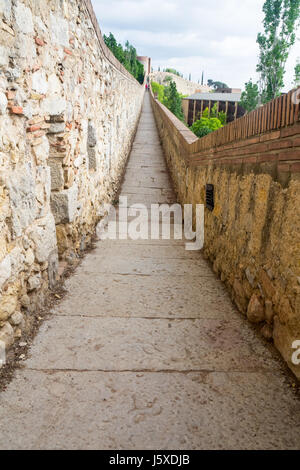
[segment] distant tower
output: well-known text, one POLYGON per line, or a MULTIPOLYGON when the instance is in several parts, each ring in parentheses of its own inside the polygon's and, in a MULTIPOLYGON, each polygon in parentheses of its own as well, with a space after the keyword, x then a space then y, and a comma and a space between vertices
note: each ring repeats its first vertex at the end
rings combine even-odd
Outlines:
POLYGON ((204 83, 204 70, 202 73, 202 77, 201 84, 203 87, 204 83))
POLYGON ((151 58, 144 56, 138 56, 137 59, 140 63, 144 65, 145 74, 148 75, 151 73, 151 58))

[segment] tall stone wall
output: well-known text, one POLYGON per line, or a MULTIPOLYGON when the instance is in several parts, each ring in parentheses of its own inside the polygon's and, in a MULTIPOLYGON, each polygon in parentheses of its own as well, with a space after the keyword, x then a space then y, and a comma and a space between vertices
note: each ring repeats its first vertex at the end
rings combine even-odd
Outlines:
POLYGON ((0 340, 10 346, 23 329, 30 326, 31 314, 43 300, 44 292, 57 281, 58 257, 71 260, 89 244, 104 203, 112 200, 119 184, 139 118, 144 90, 111 54, 104 43, 89 0, 0 0, 0 340))
POLYGON ((152 97, 153 110, 178 198, 181 203, 205 204, 207 184, 214 184, 215 207, 213 211, 205 209, 205 238, 204 255, 211 260, 215 272, 227 286, 236 305, 249 321, 258 325, 263 335, 274 342, 291 369, 300 379, 300 366, 293 362, 293 343, 300 340, 300 126, 299 105, 293 107, 290 94, 284 98, 285 106, 278 100, 250 115, 200 140, 159 102, 152 97), (277 127, 281 116, 285 122, 280 128, 259 134, 261 115, 264 123, 269 122, 269 107, 277 127), (254 137, 244 138, 248 130, 254 137))

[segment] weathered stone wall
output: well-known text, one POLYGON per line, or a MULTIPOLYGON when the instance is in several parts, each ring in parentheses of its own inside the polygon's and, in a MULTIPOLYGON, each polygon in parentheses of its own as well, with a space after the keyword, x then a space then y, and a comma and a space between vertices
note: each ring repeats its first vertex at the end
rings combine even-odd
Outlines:
MULTIPOLYGON (((272 339, 291 369, 300 379, 300 367, 292 363, 292 343, 300 338, 300 127, 299 116, 293 124, 254 137, 212 146, 213 141, 223 140, 215 134, 199 140, 161 104, 152 98, 153 110, 178 198, 181 203, 205 204, 205 184, 213 184, 215 191, 215 207, 213 211, 205 210, 205 241, 204 254, 212 261, 214 270, 226 284, 239 310, 252 322, 258 324, 265 338, 272 339)), ((240 127, 251 124, 251 116, 243 118, 240 127)), ((264 108, 258 112, 266 116, 264 108)), ((228 130, 228 136, 232 131, 232 125, 228 130)))
POLYGON ((110 53, 104 43, 89 0, 0 0, 0 256, 0 339, 9 346, 25 327, 30 325, 31 312, 35 311, 48 287, 56 282, 58 269, 58 251, 61 258, 71 260, 88 245, 100 216, 101 205, 113 199, 124 168, 139 117, 144 90, 110 53))

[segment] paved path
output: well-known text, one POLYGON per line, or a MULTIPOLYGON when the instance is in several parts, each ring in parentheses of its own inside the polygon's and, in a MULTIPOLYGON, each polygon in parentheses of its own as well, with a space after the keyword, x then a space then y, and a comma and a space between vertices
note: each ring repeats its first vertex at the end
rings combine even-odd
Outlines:
MULTIPOLYGON (((100 241, 94 251, 88 254, 74 276, 67 281, 68 295, 53 312, 53 316, 43 324, 31 350, 30 357, 0 398, 0 447, 18 449, 219 449, 300 448, 300 405, 287 383, 276 354, 255 333, 233 306, 224 288, 199 253, 185 251, 183 241, 100 241)), ((174 199, 148 98, 146 95, 142 117, 129 162, 122 191, 133 203, 170 202, 174 199)))

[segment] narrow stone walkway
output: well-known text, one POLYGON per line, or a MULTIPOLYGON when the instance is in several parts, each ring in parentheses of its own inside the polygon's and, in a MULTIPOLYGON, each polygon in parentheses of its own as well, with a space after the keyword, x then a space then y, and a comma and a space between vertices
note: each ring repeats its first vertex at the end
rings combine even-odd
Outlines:
MULTIPOLYGON (((95 250, 86 257, 74 276, 67 281, 68 294, 42 327, 31 349, 30 357, 0 398, 0 449, 287 449, 300 447, 300 405, 287 383, 287 377, 275 352, 260 339, 233 306, 221 282, 217 279, 200 253, 186 251, 182 241, 99 241, 95 250)), ((128 165, 122 191, 128 198, 128 203, 168 203, 174 200, 149 100, 147 94, 140 123, 128 165)))

